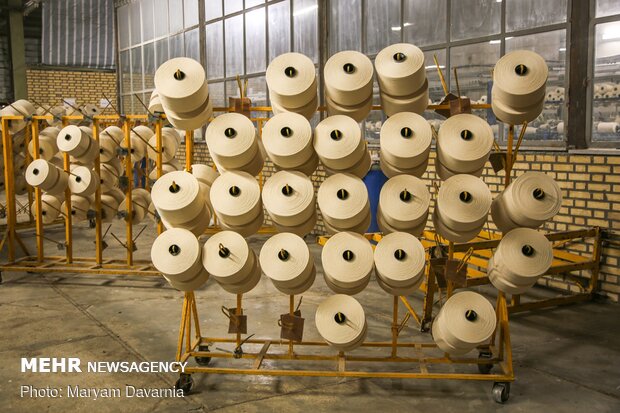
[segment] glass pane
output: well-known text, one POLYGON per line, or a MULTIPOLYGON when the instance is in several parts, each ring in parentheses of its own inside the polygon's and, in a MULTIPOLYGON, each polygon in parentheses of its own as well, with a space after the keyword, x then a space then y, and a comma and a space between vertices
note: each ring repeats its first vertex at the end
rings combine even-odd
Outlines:
POLYGON ((290 8, 288 0, 268 7, 269 50, 269 62, 279 55, 290 51, 290 8))
POLYGON ((144 52, 144 89, 154 89, 154 75, 156 70, 155 57, 155 43, 150 43, 143 46, 144 52))
POLYGON ((169 33, 168 28, 168 0, 154 0, 154 22, 154 37, 160 37, 169 33))
POLYGON ((204 0, 205 8, 205 16, 207 21, 217 18, 222 16, 222 0, 204 0))
POLYGON ((183 7, 182 0, 169 0, 169 22, 170 32, 173 33, 177 32, 183 29, 183 7))
POLYGON ((192 58, 200 62, 200 50, 199 33, 199 29, 197 28, 192 30, 185 33, 185 56, 192 58))
POLYGON ((245 8, 247 9, 253 7, 257 5, 262 4, 266 1, 264 0, 245 0, 245 8))
POLYGON ((405 41, 416 45, 420 47, 430 45, 446 42, 446 29, 445 31, 447 16, 447 0, 406 0, 405 4, 403 25, 405 41))
POLYGON ((494 0, 460 0, 451 2, 451 40, 461 40, 500 33, 501 3, 494 0))
POLYGON ((341 1, 331 1, 330 31, 329 54, 332 55, 338 52, 346 50, 352 50, 361 51, 361 25, 362 19, 361 0, 341 0, 341 1))
MULTIPOLYGON (((461 95, 469 97, 472 102, 479 100, 484 95, 489 95, 492 82, 492 70, 500 55, 500 44, 493 42, 485 42, 474 44, 450 48, 450 75, 456 67, 457 71, 461 95)), ((493 114, 491 110, 475 110, 473 113, 487 120, 491 124, 496 124, 493 114)), ((450 76, 450 89, 456 96, 457 92, 456 84, 454 76, 450 76)), ((497 126, 492 126, 497 138, 499 131, 497 126)))
POLYGON ((226 15, 239 11, 243 9, 243 0, 226 0, 224 1, 225 9, 225 13, 226 15))
POLYGON ((248 79, 247 97, 249 97, 252 101, 253 106, 267 106, 267 89, 265 77, 261 76, 262 77, 257 77, 248 79))
POLYGON ((523 49, 533 51, 541 55, 547 63, 549 70, 547 85, 547 94, 553 93, 551 98, 546 99, 542 114, 536 119, 528 124, 528 128, 524 137, 527 140, 564 140, 565 130, 558 134, 557 125, 565 119, 564 108, 564 95, 566 60, 566 30, 559 30, 534 35, 506 38, 506 52, 523 49))
POLYGON ((225 99, 224 90, 224 82, 220 82, 216 83, 209 83, 209 96, 212 101, 213 107, 226 107, 228 106, 225 99))
POLYGON ((117 19, 119 43, 121 50, 130 46, 130 25, 129 21, 130 10, 128 5, 117 8, 117 19))
POLYGON ((130 19, 131 41, 131 45, 135 45, 141 43, 141 26, 140 3, 136 2, 130 4, 130 19))
POLYGON ((143 90, 142 75, 142 51, 140 46, 135 48, 131 49, 131 60, 132 82, 132 92, 134 93, 139 90, 143 90))
POLYGON ((223 24, 221 20, 212 24, 206 25, 206 54, 207 76, 208 79, 220 78, 224 77, 223 39, 223 24))
POLYGON ((400 20, 401 16, 400 7, 401 0, 374 0, 376 1, 366 2, 366 46, 367 48, 366 53, 371 54, 375 54, 385 47, 392 44, 401 42, 401 33, 400 20))
POLYGON ((240 97, 238 85, 236 81, 227 81, 226 84, 226 101, 228 102, 230 98, 238 98, 240 97))
POLYGON ((245 14, 245 18, 246 30, 245 34, 246 56, 246 73, 250 74, 265 71, 266 63, 265 18, 265 8, 260 8, 245 14))
POLYGON ((293 5, 293 22, 294 26, 293 41, 294 39, 293 51, 301 53, 312 59, 314 63, 318 63, 318 28, 317 24, 318 18, 318 9, 317 0, 294 0, 293 5))
POLYGON ((124 95, 122 96, 121 97, 121 112, 125 114, 129 114, 133 113, 132 107, 131 105, 132 101, 131 99, 131 95, 124 95))
POLYGON ((168 54, 168 40, 169 39, 165 38, 155 42, 156 56, 156 66, 158 67, 163 63, 169 59, 168 54))
POLYGON ((234 76, 238 74, 244 74, 243 63, 243 16, 239 15, 225 20, 225 29, 226 71, 226 76, 234 76))
POLYGON ((595 29, 595 60, 593 88, 594 92, 592 120, 593 129, 592 134, 592 140, 601 141, 620 140, 617 125, 619 113, 620 89, 620 22, 611 22, 597 25, 595 29))
POLYGON ((184 27, 187 28, 197 25, 199 20, 198 5, 198 0, 184 0, 184 27))
POLYGON ((507 0, 506 7, 506 25, 507 31, 513 31, 542 26, 553 24, 566 22, 567 18, 567 14, 568 0, 507 0))
POLYGON ((131 93, 131 74, 130 55, 130 51, 128 50, 120 53, 120 61, 121 83, 121 93, 131 93))
POLYGON ((180 57, 184 56, 184 48, 183 33, 177 35, 169 37, 169 54, 171 59, 175 57, 180 57))
POLYGON ((620 14, 620 2, 617 0, 596 0, 596 17, 608 16, 609 15, 620 14))
POLYGON ((142 37, 143 43, 153 39, 154 35, 154 29, 153 0, 143 0, 141 9, 142 19, 142 37))

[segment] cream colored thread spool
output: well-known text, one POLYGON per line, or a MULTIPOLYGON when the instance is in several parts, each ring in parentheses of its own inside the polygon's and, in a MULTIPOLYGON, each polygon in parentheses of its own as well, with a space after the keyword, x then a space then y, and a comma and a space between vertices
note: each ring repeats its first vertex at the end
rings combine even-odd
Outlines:
POLYGON ((373 95, 369 96, 366 100, 356 105, 350 106, 346 105, 342 105, 332 100, 328 94, 326 93, 325 97, 328 114, 329 116, 340 115, 348 116, 358 122, 362 122, 369 114, 372 108, 373 100, 373 95))
POLYGON ((341 230, 345 230, 350 228, 354 228, 364 222, 370 212, 370 206, 366 186, 360 178, 349 174, 336 174, 326 179, 319 188, 317 196, 318 205, 322 213, 324 221, 328 221, 330 225, 341 230))
POLYGON ((424 272, 426 263, 424 247, 416 237, 410 234, 402 232, 397 232, 386 235, 382 238, 377 245, 374 252, 374 260, 377 278, 380 286, 387 292, 393 295, 409 295, 416 291, 424 278, 424 272))
POLYGON ((87 167, 83 166, 75 166, 71 168, 71 174, 69 177, 69 188, 72 193, 76 195, 80 195, 86 197, 93 195, 99 186, 100 184, 100 178, 94 171, 87 167))
POLYGON ((411 112, 421 114, 425 111, 428 106, 429 102, 428 82, 426 81, 418 91, 414 92, 414 94, 406 96, 392 96, 386 93, 381 93, 380 96, 382 109, 387 116, 392 116, 400 112, 411 112))
POLYGON ((108 192, 114 188, 118 187, 119 183, 119 179, 117 175, 113 171, 112 173, 112 168, 109 169, 101 166, 99 175, 100 181, 100 185, 102 193, 108 192))
POLYGON ((476 292, 464 291, 455 294, 446 301, 434 321, 432 327, 432 335, 435 342, 441 350, 453 356, 460 356, 465 354, 488 341, 494 333, 497 322, 497 318, 493 307, 486 298, 476 292))
POLYGON ((228 113, 216 117, 209 125, 206 132, 206 141, 210 153, 217 165, 222 167, 226 170, 230 170, 241 169, 253 161, 259 149, 257 139, 256 130, 252 122, 246 117, 237 113, 228 113))
POLYGON ((277 168, 286 170, 287 169, 299 170, 298 168, 311 160, 314 154, 312 128, 308 120, 301 115, 291 112, 285 113, 277 114, 266 122, 262 130, 262 140, 266 151, 270 160, 274 163, 277 168))
MULTIPOLYGON (((189 221, 181 223, 173 224, 169 223, 165 218, 161 217, 159 218, 166 229, 175 228, 180 228, 185 229, 193 233, 197 237, 203 234, 209 225, 211 217, 211 214, 207 204, 205 203, 200 213, 193 219, 189 221)), ((151 211, 150 207, 151 203, 147 209, 149 211, 151 211)))
POLYGON ((277 101, 280 106, 289 109, 295 109, 305 106, 317 96, 317 88, 315 66, 311 59, 304 55, 299 53, 285 53, 278 56, 270 62, 266 72, 266 81, 268 86, 271 99, 277 101))
POLYGON ((342 115, 335 115, 327 118, 320 122, 315 129, 313 144, 319 158, 324 165, 334 171, 339 171, 346 172, 346 170, 356 165, 362 158, 366 149, 365 141, 362 138, 360 127, 353 119, 342 115))
POLYGON ((109 194, 101 194, 101 216, 103 222, 112 222, 116 215, 118 210, 119 204, 115 197, 109 194))
POLYGON ((196 109, 202 105, 207 99, 209 94, 205 71, 199 62, 189 58, 180 57, 171 59, 160 65, 155 74, 154 81, 157 92, 164 109, 168 109, 178 112, 188 112, 196 109))
MULTIPOLYGON (((71 214, 73 222, 81 222, 86 220, 91 203, 89 199, 81 196, 72 194, 71 197, 71 214)), ((66 211, 66 204, 64 201, 61 206, 61 211, 66 211)))
MULTIPOLYGON (((61 208, 62 204, 61 199, 53 195, 47 194, 42 194, 41 199, 41 216, 43 224, 50 224, 54 222, 58 217, 61 213, 61 208)), ((35 201, 31 206, 34 211, 35 205, 35 201)))
POLYGON ((227 225, 240 226, 253 222, 262 211, 262 204, 260 192, 260 188, 256 179, 247 173, 238 171, 230 171, 222 174, 216 179, 211 188, 211 199, 212 205, 219 220, 227 225))
POLYGON ((149 204, 144 202, 144 200, 139 198, 132 198, 132 211, 131 218, 128 214, 128 210, 127 206, 128 202, 128 198, 126 198, 119 204, 118 211, 124 211, 123 215, 125 220, 130 222, 134 225, 138 224, 143 221, 147 214, 149 204))
POLYGON ((444 182, 439 189, 433 219, 437 231, 442 237, 455 242, 464 242, 462 237, 468 237, 473 238, 482 228, 486 222, 491 203, 491 193, 485 183, 480 179, 470 175, 461 174, 453 176, 444 182))
POLYGON ((458 173, 468 173, 476 171, 483 167, 489 157, 494 141, 493 131, 487 122, 477 116, 469 114, 458 114, 447 119, 442 125, 438 132, 437 145, 437 158, 440 163, 451 171, 458 173))
POLYGON ((553 252, 551 244, 544 235, 532 229, 526 228, 517 228, 504 235, 489 262, 487 273, 492 284, 499 290, 508 294, 521 294, 534 285, 539 278, 549 270, 553 260, 553 252))
POLYGON ((350 232, 340 232, 329 238, 323 248, 321 255, 322 262, 326 284, 336 293, 352 295, 359 293, 367 286, 374 268, 373 255, 373 251, 369 241, 363 236, 359 234, 350 232))
POLYGON ((112 188, 111 190, 106 193, 107 194, 113 197, 119 205, 125 198, 125 193, 121 190, 118 188, 112 188))
POLYGON ((500 121, 510 124, 516 125, 535 120, 542 112, 544 105, 544 99, 533 103, 532 105, 522 109, 512 108, 502 103, 502 101, 493 97, 492 106, 493 112, 500 121))
POLYGON ((264 244, 260 252, 260 262, 262 270, 278 290, 287 294, 292 294, 296 295, 301 294, 308 289, 316 274, 313 258, 307 245, 301 237, 290 233, 281 233, 270 237, 264 244))
POLYGON ((212 167, 207 165, 201 164, 192 164, 192 174, 197 178, 199 182, 201 182, 210 187, 212 186, 214 182, 219 176, 219 172, 212 167))
POLYGON ((273 113, 277 115, 282 113, 291 112, 299 114, 309 120, 314 116, 318 108, 319 99, 317 94, 308 104, 299 108, 292 109, 283 107, 274 99, 270 95, 270 99, 273 113))
POLYGON ((382 218, 391 227, 404 231, 415 228, 426 222, 430 204, 430 193, 422 180, 413 176, 405 175, 398 175, 388 180, 383 186, 380 192, 379 203, 379 207, 382 218))
POLYGON ((413 94, 423 85, 426 79, 426 75, 424 61, 424 53, 417 47, 411 44, 403 43, 398 43, 386 47, 379 52, 375 59, 375 67, 377 74, 377 79, 382 93, 386 93, 392 96, 404 96, 413 94))
POLYGON ((190 232, 186 230, 177 228, 168 230, 159 235, 153 243, 151 251, 151 259, 156 269, 169 280, 184 283, 190 282, 197 277, 201 277, 202 284, 207 281, 208 273, 204 271, 202 264, 202 251, 199 243, 196 237, 190 232))
MULTIPOLYGON (((52 159, 58 152, 58 148, 56 144, 56 138, 48 135, 40 134, 39 137, 39 151, 38 158, 43 159, 48 161, 52 159)), ((28 150, 32 158, 34 158, 34 142, 35 141, 31 140, 28 146, 28 150)), ((50 129, 57 129, 55 128, 47 128, 50 129)))
POLYGON ((340 351, 351 351, 360 346, 366 337, 367 325, 364 311, 360 303, 355 298, 345 295, 337 294, 327 298, 321 302, 317 308, 315 319, 317 330, 323 339, 331 346, 340 351))
POLYGON ((545 94, 545 90, 548 74, 548 68, 544 58, 534 52, 525 50, 517 50, 506 54, 498 60, 493 71, 493 88, 495 97, 505 105, 512 108, 525 108, 544 98, 545 94))
POLYGON ((285 226, 297 226, 309 220, 315 214, 315 203, 314 188, 311 179, 299 172, 291 171, 280 171, 271 176, 266 182, 263 189, 262 196, 263 205, 271 217, 273 221, 285 226))
POLYGON ((79 127, 74 125, 70 125, 63 128, 59 133, 57 137, 57 146, 61 152, 65 152, 76 158, 79 158, 85 155, 89 150, 91 143, 90 144, 91 139, 87 132, 79 127))
MULTIPOLYGON (((180 171, 182 169, 179 163, 176 159, 172 159, 170 162, 162 164, 162 176, 168 173, 176 171, 180 171)), ((154 168, 149 174, 149 178, 153 180, 157 180, 157 168, 154 168)))
POLYGON ((432 131, 429 123, 421 116, 417 114, 409 112, 402 112, 390 117, 383 123, 380 133, 380 156, 391 165, 397 168, 408 169, 413 169, 428 161, 432 139, 432 131))
POLYGON ((518 226, 532 228, 537 228, 555 216, 561 208, 563 197, 559 185, 549 176, 540 172, 526 172, 518 177, 496 198, 495 203, 500 202, 504 208, 502 212, 498 211, 500 204, 492 209, 494 221, 498 221, 500 230, 507 231, 518 226), (509 220, 502 219, 504 213, 509 220))
POLYGON ((215 234, 207 240, 203 247, 202 261, 204 267, 211 276, 221 285, 225 284, 230 285, 242 285, 248 281, 252 276, 258 260, 254 252, 248 245, 244 237, 239 234, 232 231, 222 231, 215 234))
MULTIPOLYGON (((18 100, 0 110, 0 116, 23 116, 28 117, 33 115, 36 111, 34 107, 31 103, 26 100, 18 100)), ((27 121, 23 119, 17 119, 13 120, 8 120, 9 133, 14 134, 19 132, 24 129, 27 125, 27 121)))
POLYGON ((41 188, 44 192, 54 188, 58 181, 61 170, 44 159, 37 159, 30 163, 27 168, 25 175, 27 183, 32 186, 41 188))
MULTIPOLYGON (((169 128, 162 128, 161 141, 162 141, 161 148, 162 162, 168 162, 176 156, 179 144, 176 136, 177 132, 173 129, 169 128)), ((157 137, 154 133, 149 140, 149 146, 147 146, 147 150, 149 158, 154 160, 157 159, 157 137)))
POLYGON ((392 165, 384 159, 380 157, 379 164, 381 169, 384 174, 389 178, 399 175, 403 174, 410 175, 420 178, 423 176, 427 169, 429 160, 428 160, 417 166, 413 168, 409 169, 404 169, 398 168, 392 165))
POLYGON ((164 111, 166 114, 167 119, 175 128, 187 131, 197 129, 203 126, 212 118, 213 110, 212 102, 208 97, 201 107, 195 111, 197 112, 183 113, 175 112, 168 108, 164 107, 164 111))
POLYGON ((343 105, 352 106, 357 105, 367 100, 372 94, 374 69, 372 63, 368 57, 361 53, 354 51, 344 51, 335 54, 329 58, 324 67, 324 73, 325 89, 333 101, 343 105))
POLYGON ((163 176, 156 181, 152 188, 151 194, 152 200, 160 216, 172 224, 182 224, 195 218, 203 209, 205 201, 200 190, 199 182, 192 174, 182 171, 173 171, 163 176))

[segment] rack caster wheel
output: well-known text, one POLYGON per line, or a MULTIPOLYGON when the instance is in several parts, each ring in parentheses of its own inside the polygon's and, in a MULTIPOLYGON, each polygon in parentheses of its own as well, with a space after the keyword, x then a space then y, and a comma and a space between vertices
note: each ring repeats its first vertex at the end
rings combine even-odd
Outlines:
POLYGON ((492 389, 492 394, 494 401, 500 404, 504 404, 509 399, 510 389, 510 383, 506 382, 495 382, 492 389))
MULTIPOLYGON (((493 367, 493 363, 485 363, 483 364, 477 364, 478 369, 481 374, 489 374, 493 367)), ((491 359, 492 357, 492 353, 487 351, 481 351, 478 358, 479 360, 484 359, 491 359)))
POLYGON ((175 385, 175 389, 177 390, 181 390, 184 396, 188 395, 191 390, 193 386, 193 379, 190 374, 182 373, 181 372, 180 378, 176 381, 175 385))
MULTIPOLYGON (((203 356, 196 356, 195 359, 198 365, 203 366, 207 366, 210 362, 212 358, 211 357, 203 356)), ((210 351, 208 346, 206 345, 202 346, 202 345, 198 347, 198 351, 202 352, 206 352, 210 351)))

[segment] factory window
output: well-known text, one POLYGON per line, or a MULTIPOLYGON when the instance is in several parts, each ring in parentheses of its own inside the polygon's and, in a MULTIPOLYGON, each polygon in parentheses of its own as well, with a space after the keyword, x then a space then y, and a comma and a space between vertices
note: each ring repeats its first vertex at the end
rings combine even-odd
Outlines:
POLYGON ((593 65, 591 75, 593 79, 591 91, 591 108, 592 112, 590 125, 591 135, 591 145, 601 147, 617 147, 620 137, 620 5, 617 1, 597 0, 595 17, 591 22, 591 29, 593 34, 594 50, 592 61, 593 65))

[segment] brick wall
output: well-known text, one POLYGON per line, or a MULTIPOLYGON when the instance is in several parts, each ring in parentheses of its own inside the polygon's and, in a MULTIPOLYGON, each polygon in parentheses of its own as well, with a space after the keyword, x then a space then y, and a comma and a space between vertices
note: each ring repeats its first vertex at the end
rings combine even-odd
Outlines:
MULTIPOLYGON (((604 229, 620 230, 620 155, 588 155, 557 152, 525 151, 519 153, 514 168, 513 177, 530 170, 545 172, 556 180, 563 190, 564 199, 562 207, 555 219, 545 225, 544 230, 549 231, 577 230, 586 227, 598 226, 604 229)), ((602 252, 602 264, 599 277, 601 294, 616 302, 620 300, 620 247, 604 244, 602 252)), ((495 197, 503 189, 504 171, 496 175, 488 164, 482 176, 495 197)), ((578 287, 566 281, 567 276, 556 276, 543 278, 540 283, 552 288, 564 291, 578 291, 578 287)), ((195 148, 194 162, 212 164, 206 144, 196 142, 195 148)), ((565 245, 568 252, 591 254, 593 249, 592 242, 580 242, 565 245)), ((429 167, 423 178, 427 183, 430 191, 434 193, 432 181, 438 179, 434 171, 435 154, 432 150, 429 167)), ((325 170, 320 166, 311 178, 316 189, 326 177, 325 170)), ((272 162, 267 162, 263 172, 263 179, 267 179, 275 172, 272 162)), ((314 230, 314 234, 324 234, 325 230, 319 213, 319 219, 314 230)), ((180 147, 179 159, 184 159, 184 147, 180 147)), ((489 229, 494 232, 497 228, 489 221, 489 229)), ((589 278, 589 273, 583 271, 582 275, 589 278)), ((428 228, 431 228, 432 224, 429 216, 428 228)), ((268 214, 266 224, 269 225, 268 214)))
MULTIPOLYGON (((89 103, 98 105, 105 95, 117 107, 116 93, 117 77, 115 72, 105 71, 79 70, 60 70, 29 68, 27 74, 28 97, 40 104, 46 106, 61 105, 64 98, 74 98, 78 105, 89 103)), ((109 114, 113 113, 108 108, 109 114)))

